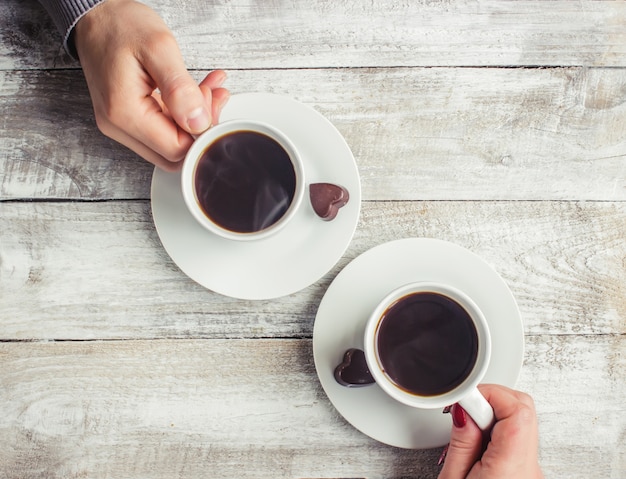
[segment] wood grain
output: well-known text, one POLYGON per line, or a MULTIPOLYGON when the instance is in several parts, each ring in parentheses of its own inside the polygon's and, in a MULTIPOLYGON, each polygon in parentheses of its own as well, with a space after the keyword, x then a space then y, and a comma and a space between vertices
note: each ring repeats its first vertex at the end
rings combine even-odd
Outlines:
POLYGON ((579 202, 373 202, 364 204, 357 232, 345 255, 331 272, 304 291, 273 301, 243 301, 224 297, 201 288, 182 273, 162 249, 146 202, 54 203, 17 203, 0 203, 0 318, 0 339, 95 339, 191 337, 311 337, 316 307, 333 277, 354 257, 383 242, 406 237, 433 237, 455 242, 482 256, 500 273, 517 297, 528 332, 534 334, 626 334, 626 203, 579 202))
MULTIPOLYGON (((192 477, 232 478, 337 477, 436 478, 439 450, 411 451, 382 446, 355 430, 338 415, 320 387, 312 361, 310 340, 234 340, 190 340, 18 343, 0 343, 1 373, 0 460, 7 479, 30 477, 84 477, 97 478, 149 476, 153 478, 192 477)), ((541 425, 542 461, 550 477, 590 478, 594 477, 619 478, 624 466, 626 441, 622 390, 625 362, 622 339, 615 336, 556 336, 529 336, 527 343, 527 359, 519 385, 534 394, 541 425), (615 415, 600 415, 600 411, 613 411, 615 415)))
MULTIPOLYGON (((626 201, 626 69, 498 69, 403 68, 395 69, 291 70, 231 71, 228 85, 232 92, 265 91, 290 96, 317 109, 337 126, 352 149, 360 171, 364 200, 583 200, 626 201)), ((0 198, 148 199, 152 167, 127 150, 104 137, 96 128, 84 79, 79 71, 27 72, 0 72, 0 118, 4 118, 0 138, 0 198)))
MULTIPOLYGON (((493 0, 441 2, 379 0, 373 1, 311 2, 304 0, 285 2, 253 2, 242 0, 208 3, 200 0, 183 3, 173 0, 146 1, 160 14, 175 33, 190 68, 333 68, 378 66, 626 66, 626 5, 622 2, 585 0, 574 2, 563 0, 546 2, 541 0, 506 2, 493 0)), ((60 47, 60 38, 41 7, 33 0, 5 0, 0 6, 0 17, 5 25, 0 43, 0 69, 48 68, 63 67, 72 64, 60 47)))
POLYGON ((313 107, 334 123, 352 148, 360 172, 364 201, 357 231, 346 253, 329 273, 305 290, 274 301, 240 301, 205 290, 185 276, 163 250, 149 213, 152 166, 97 131, 88 92, 79 64, 65 54, 53 24, 36 0, 4 0, 0 2, 0 405, 0 475, 3 479, 210 478, 436 478, 439 450, 409 451, 384 446, 358 432, 335 411, 318 382, 313 362, 311 340, 317 307, 331 281, 351 260, 380 243, 411 236, 450 240, 480 255, 500 273, 519 302, 526 336, 525 362, 517 387, 534 396, 540 424, 540 458, 546 477, 623 479, 626 475, 626 410, 624 406, 626 354, 626 2, 583 0, 340 1, 148 1, 177 35, 187 66, 198 81, 212 68, 226 68, 231 93, 262 91, 287 95, 313 107))

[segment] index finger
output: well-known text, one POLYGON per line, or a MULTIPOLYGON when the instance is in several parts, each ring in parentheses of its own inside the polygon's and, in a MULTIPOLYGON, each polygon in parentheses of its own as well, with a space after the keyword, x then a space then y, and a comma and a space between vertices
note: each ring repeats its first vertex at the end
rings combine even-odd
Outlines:
POLYGON ((175 162, 181 161, 184 157, 187 151, 193 142, 193 138, 188 133, 178 126, 170 116, 162 110, 155 98, 148 96, 142 100, 143 105, 136 105, 136 112, 140 113, 133 116, 127 124, 127 131, 139 141, 170 161, 175 162))

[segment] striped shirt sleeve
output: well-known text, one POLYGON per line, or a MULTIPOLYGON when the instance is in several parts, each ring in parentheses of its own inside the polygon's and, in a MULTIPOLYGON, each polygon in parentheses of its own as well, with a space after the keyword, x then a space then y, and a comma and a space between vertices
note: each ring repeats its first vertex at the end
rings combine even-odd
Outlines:
POLYGON ((65 49, 73 58, 77 58, 75 47, 71 35, 73 30, 80 18, 98 4, 105 0, 39 0, 50 16, 61 34, 63 38, 63 45, 65 49))

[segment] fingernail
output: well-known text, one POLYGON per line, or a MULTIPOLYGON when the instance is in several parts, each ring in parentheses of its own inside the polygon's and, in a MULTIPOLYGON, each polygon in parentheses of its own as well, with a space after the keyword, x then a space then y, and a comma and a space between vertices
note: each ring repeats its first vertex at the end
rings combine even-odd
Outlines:
POLYGON ((438 460, 437 465, 440 466, 445 462, 445 459, 449 448, 449 444, 445 446, 438 460))
POLYGON ((465 426, 467 422, 467 416, 465 411, 462 407, 455 403, 452 408, 451 413, 454 426, 458 428, 461 428, 465 426))
POLYGON ((187 122, 189 129, 193 132, 202 132, 210 127, 211 123, 211 119, 209 114, 204 107, 199 107, 195 109, 188 115, 187 122))

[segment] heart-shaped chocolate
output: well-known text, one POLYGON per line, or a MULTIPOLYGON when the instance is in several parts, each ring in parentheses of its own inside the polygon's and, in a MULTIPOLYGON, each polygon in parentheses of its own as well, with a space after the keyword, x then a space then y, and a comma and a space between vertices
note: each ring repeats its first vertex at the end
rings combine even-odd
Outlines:
POLYGON ((348 387, 357 387, 366 386, 375 382, 369 370, 365 357, 364 351, 355 348, 351 348, 346 351, 344 355, 343 362, 336 367, 334 372, 334 376, 337 382, 342 385, 348 387))
POLYGON ((344 188, 335 184, 325 183, 314 183, 310 185, 310 198, 312 206, 316 214, 321 218, 327 221, 333 220, 337 215, 339 209, 348 203, 349 199, 349 192, 344 188))

